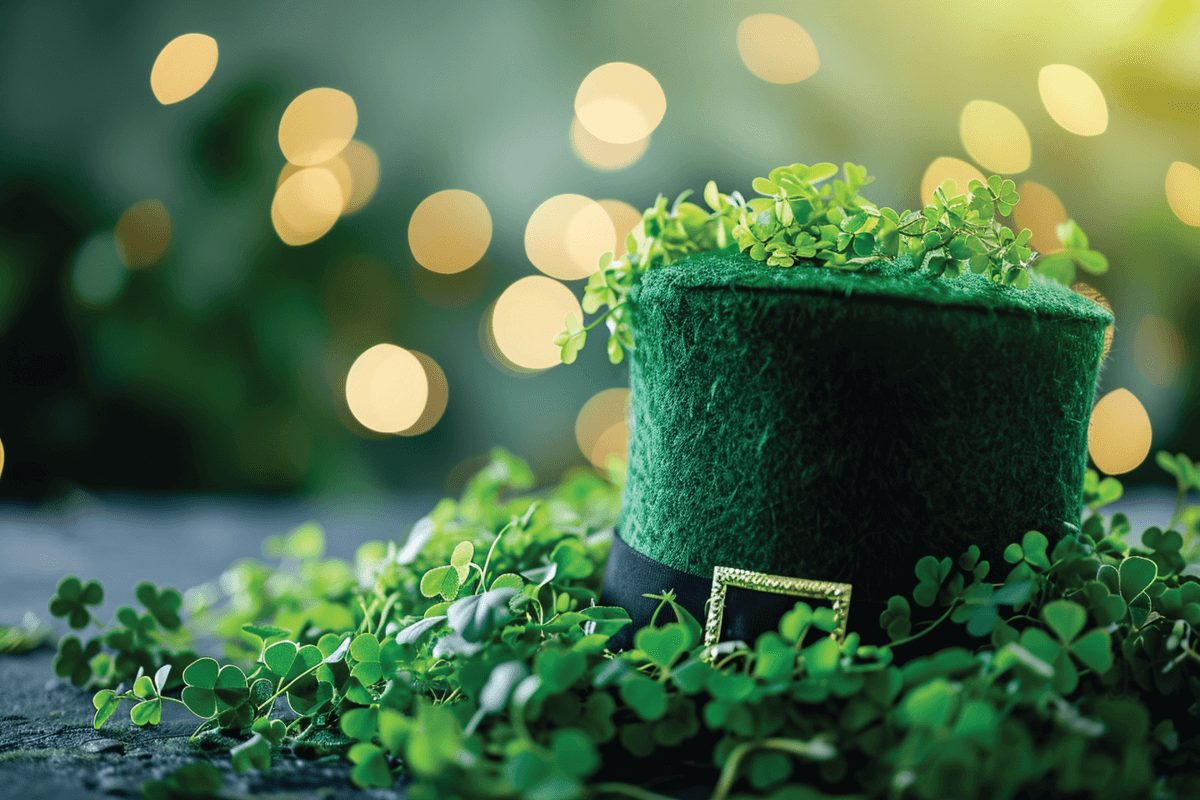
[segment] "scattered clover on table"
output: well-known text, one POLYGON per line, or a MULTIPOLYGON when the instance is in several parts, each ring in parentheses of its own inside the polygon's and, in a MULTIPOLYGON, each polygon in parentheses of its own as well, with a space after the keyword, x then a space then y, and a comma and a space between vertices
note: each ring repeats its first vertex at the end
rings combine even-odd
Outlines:
POLYGON ((916 268, 950 278, 966 272, 988 275, 993 281, 1020 289, 1029 287, 1032 273, 1069 285, 1074 281, 1077 267, 1093 273, 1108 271, 1107 258, 1089 247, 1088 238, 1072 219, 1058 228, 1063 251, 1041 256, 1032 249, 1030 229, 1015 232, 1000 220, 1011 215, 1020 199, 1014 181, 996 176, 970 181, 964 194, 951 194, 950 181, 935 190, 932 201, 921 209, 900 211, 876 205, 860 193, 873 179, 862 166, 846 162, 841 171, 832 163, 781 166, 751 183, 759 197, 747 200, 737 191, 725 195, 710 180, 702 194, 706 208, 687 200, 692 192, 684 192, 671 204, 661 194, 626 238, 624 254, 605 254, 586 284, 581 304, 584 314, 597 316, 588 324, 573 315, 567 317, 564 330, 555 338, 563 363, 573 364, 592 330, 603 323, 609 331, 607 350, 611 363, 620 363, 634 343, 628 294, 643 274, 697 252, 734 247, 769 267, 820 266, 854 271, 906 256, 916 268))
MULTIPOLYGON (((1076 530, 1054 542, 1038 531, 1019 533, 993 564, 979 550, 926 556, 914 565, 912 591, 890 598, 878 621, 887 644, 866 644, 854 630, 840 644, 831 636, 832 611, 800 602, 756 642, 723 642, 710 658, 697 621, 666 591, 652 623, 634 633, 632 650, 611 652, 607 641, 630 620, 623 609, 597 605, 597 591, 619 507, 621 475, 578 472, 534 495, 528 465, 497 450, 459 499, 444 499, 414 527, 406 543, 368 542, 351 561, 326 558, 321 530, 311 523, 265 544, 271 561, 241 560, 216 582, 186 592, 187 621, 172 629, 174 596, 169 589, 138 590, 145 613, 122 608, 113 624, 88 641, 63 637, 55 670, 94 691, 95 728, 116 724, 123 708, 134 725, 155 726, 168 711, 193 715, 197 754, 226 751, 234 771, 269 771, 282 748, 300 758, 342 757, 359 787, 392 787, 401 778, 413 798, 664 798, 672 787, 704 785, 715 800, 752 793, 772 798, 982 798, 1034 796, 1195 797, 1200 785, 1200 509, 1189 502, 1200 473, 1187 457, 1161 454, 1158 461, 1176 481, 1179 500, 1170 520, 1135 537, 1127 517, 1100 511, 1122 495, 1120 482, 1088 472, 1084 487, 1087 510, 1076 530), (223 643, 222 658, 197 657, 186 648, 199 636, 223 643)), ((220 790, 221 776, 207 757, 146 786, 150 798, 220 790)), ((79 602, 93 584, 67 579, 54 599, 55 613, 79 623, 79 602)), ((864 632, 877 621, 852 617, 851 625, 864 632)))

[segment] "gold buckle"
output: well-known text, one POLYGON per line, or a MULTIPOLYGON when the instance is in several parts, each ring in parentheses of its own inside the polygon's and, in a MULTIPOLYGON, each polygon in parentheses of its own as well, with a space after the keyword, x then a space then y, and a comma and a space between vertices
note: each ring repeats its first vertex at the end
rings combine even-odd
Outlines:
POLYGON ((831 602, 836 625, 830 635, 839 642, 846 636, 852 584, 782 576, 729 567, 714 567, 712 587, 708 604, 704 641, 706 652, 710 652, 720 640, 728 588, 733 587, 831 602))

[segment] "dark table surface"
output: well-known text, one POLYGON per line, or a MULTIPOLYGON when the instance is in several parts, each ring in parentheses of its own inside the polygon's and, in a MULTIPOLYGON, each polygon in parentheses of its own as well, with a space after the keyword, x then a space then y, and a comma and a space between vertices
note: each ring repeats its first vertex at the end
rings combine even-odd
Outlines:
MULTIPOLYGON (((132 587, 142 579, 184 588, 211 580, 236 559, 260 555, 262 540, 313 519, 325 526, 329 554, 349 557, 360 543, 371 539, 403 539, 414 522, 433 505, 433 497, 384 496, 334 501, 283 501, 219 498, 87 497, 51 506, 0 505, 0 622, 13 623, 32 611, 47 621, 46 604, 61 576, 71 574, 102 579, 108 593, 100 614, 105 619, 118 606, 132 601, 132 587)), ((142 781, 160 776, 197 758, 186 742, 195 721, 169 705, 161 727, 142 731, 115 717, 101 733, 92 730, 90 695, 52 677, 50 648, 19 656, 0 656, 0 797, 57 799, 138 795, 142 781)), ((347 767, 333 759, 325 763, 282 758, 269 775, 235 776, 228 768, 228 756, 217 756, 212 762, 223 771, 228 794, 283 797, 395 797, 397 792, 357 792, 350 787, 347 767)), ((1166 523, 1172 499, 1164 493, 1148 492, 1131 495, 1120 504, 1137 530, 1146 525, 1166 523)))

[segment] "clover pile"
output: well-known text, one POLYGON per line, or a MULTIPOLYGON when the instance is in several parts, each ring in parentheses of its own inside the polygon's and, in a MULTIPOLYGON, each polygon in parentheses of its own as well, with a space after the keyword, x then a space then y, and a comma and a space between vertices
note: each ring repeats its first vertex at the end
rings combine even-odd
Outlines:
MULTIPOLYGON (((1132 539, 1128 519, 1096 511, 1122 494, 1119 482, 1089 473, 1084 491, 1089 511, 1076 533, 1054 542, 1033 530, 1017 536, 998 565, 980 561, 977 551, 929 556, 915 564, 913 591, 892 598, 879 621, 892 643, 869 648, 853 633, 840 645, 828 636, 832 613, 800 603, 756 643, 726 642, 706 660, 698 622, 664 593, 657 620, 634 634, 634 650, 608 652, 607 639, 628 620, 624 610, 594 604, 617 509, 621 476, 579 472, 547 492, 525 497, 533 478, 526 464, 498 450, 460 498, 442 500, 402 543, 364 543, 352 563, 324 557, 321 530, 312 524, 266 542, 268 561, 240 561, 215 583, 186 593, 142 583, 135 593, 143 609, 122 608, 111 625, 87 643, 71 635, 61 641, 55 671, 94 693, 95 726, 113 725, 119 708, 138 726, 157 725, 165 704, 181 705, 197 717, 197 753, 225 743, 235 770, 269 770, 281 744, 302 758, 343 752, 360 787, 390 787, 404 776, 411 797, 662 798, 645 768, 629 784, 619 768, 653 753, 662 776, 673 755, 701 756, 713 769, 685 771, 686 782, 708 784, 716 800, 751 791, 782 799, 831 797, 1196 796, 1200 791, 1200 580, 1196 577, 1200 507, 1187 504, 1188 492, 1200 489, 1200 469, 1185 457, 1160 454, 1159 463, 1176 478, 1180 501, 1171 520, 1132 539), (221 640, 222 658, 197 657, 190 649, 196 636, 221 640), (925 643, 958 632, 966 645, 935 649, 925 643)), ((73 628, 86 628, 104 595, 98 582, 64 578, 50 607, 73 628)), ((150 795, 219 791, 220 775, 206 759, 146 787, 150 795)))

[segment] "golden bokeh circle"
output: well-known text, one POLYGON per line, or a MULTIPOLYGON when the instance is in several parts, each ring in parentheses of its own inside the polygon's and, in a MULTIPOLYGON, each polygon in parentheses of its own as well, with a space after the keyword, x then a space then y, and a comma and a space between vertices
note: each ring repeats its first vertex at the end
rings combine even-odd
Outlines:
POLYGON ((614 144, 631 144, 647 138, 660 124, 666 112, 666 98, 661 86, 655 77, 642 67, 626 62, 611 62, 595 68, 583 80, 577 92, 574 105, 576 116, 583 127, 596 138, 614 144))
POLYGON ((315 166, 327 161, 342 152, 353 138, 358 122, 357 108, 351 96, 337 89, 322 87, 308 90, 293 99, 283 113, 278 130, 279 146, 286 159, 297 166, 315 166))
POLYGON ((650 136, 627 144, 615 144, 601 140, 587 131, 576 117, 571 124, 569 137, 573 151, 582 162, 595 169, 603 171, 613 171, 626 168, 637 162, 645 154, 650 142, 650 136))
POLYGON ((810 77, 818 71, 820 64, 820 57, 814 41, 804 27, 792 19, 778 14, 762 13, 749 16, 741 21, 737 30, 737 48, 742 61, 752 74, 765 81, 777 84, 797 83, 810 77))
POLYGON ((1148 314, 1139 321, 1133 336, 1133 348, 1136 366, 1155 387, 1166 388, 1175 383, 1181 373, 1186 360, 1186 339, 1175 325, 1159 315, 1148 314))
POLYGON ((1142 403, 1127 389, 1119 388, 1106 394, 1097 401, 1091 415, 1088 432, 1089 453, 1098 470, 1109 475, 1119 475, 1133 470, 1143 462, 1149 453, 1152 440, 1152 429, 1149 417, 1142 403))
POLYGON ((559 280, 573 280, 585 278, 597 270, 600 257, 612 249, 617 236, 613 220, 603 206, 594 200, 579 194, 561 194, 550 198, 537 207, 531 215, 526 227, 524 239, 527 257, 538 270, 559 280))
POLYGON ((1186 162, 1176 161, 1171 164, 1166 172, 1165 191, 1169 206, 1177 218, 1189 226, 1200 227, 1200 168, 1186 162))
POLYGON ((155 98, 163 105, 178 103, 199 91, 209 80, 215 71, 219 55, 217 41, 210 36, 199 33, 187 33, 172 39, 159 53, 151 69, 150 84, 155 98))
POLYGON ((424 353, 415 350, 410 352, 418 359, 425 372, 428 388, 428 397, 425 407, 417 421, 409 427, 399 432, 399 435, 411 437, 421 435, 434 428, 443 416, 448 404, 448 383, 443 369, 433 358, 424 353))
POLYGON ((271 209, 271 219, 277 234, 284 243, 294 246, 308 244, 324 236, 333 226, 341 214, 344 204, 343 188, 331 170, 322 167, 310 167, 299 170, 285 179, 276 190, 271 209))
POLYGON ((413 212, 408 229, 409 246, 416 261, 430 271, 443 274, 454 274, 473 267, 485 254, 490 244, 493 230, 491 217, 485 202, 472 192, 456 189, 447 189, 435 193, 424 199, 413 212))
POLYGON ((1017 229, 1028 228, 1032 233, 1032 245, 1040 253, 1053 253, 1064 249, 1056 228, 1068 220, 1068 214, 1060 198, 1048 187, 1033 181, 1023 181, 1017 189, 1021 200, 1013 209, 1013 219, 1017 229))
POLYGON ((604 467, 611 455, 624 456, 628 440, 628 419, 630 396, 629 389, 619 387, 602 390, 585 402, 577 416, 575 427, 575 438, 582 454, 595 466, 604 467))
MULTIPOLYGON (((340 154, 317 166, 332 173, 338 184, 341 193, 343 207, 353 190, 353 178, 350 168, 340 154)), ((304 169, 311 169, 307 167, 299 167, 286 161, 277 178, 276 191, 289 178, 304 169)))
POLYGON ((920 192, 923 203, 927 205, 933 201, 934 192, 947 181, 953 181, 955 185, 950 195, 966 194, 971 180, 985 181, 985 177, 978 169, 969 163, 960 159, 948 156, 941 156, 934 159, 927 168, 922 176, 920 192))
POLYGON ((0 475, 4 474, 3 473, 5 461, 5 451, 2 439, 0 441, 0 475))
POLYGON ((378 187, 380 176, 380 162, 375 150, 361 140, 353 139, 337 157, 345 164, 350 175, 350 188, 343 214, 348 215, 360 210, 372 199, 378 187))
POLYGON ((973 100, 966 104, 960 118, 960 134, 963 145, 973 160, 986 170, 1001 174, 1014 174, 1027 170, 1031 163, 1031 141, 1025 125, 1015 113, 1001 104, 985 100, 973 100))
POLYGON ((394 344, 382 343, 371 347, 358 356, 347 373, 345 391, 348 406, 355 419, 364 427, 377 433, 394 434, 412 428, 419 423, 428 404, 430 393, 429 379, 421 360, 411 352, 394 344))
POLYGON ((620 200, 612 199, 601 199, 596 202, 607 212, 614 226, 615 240, 613 251, 615 255, 623 255, 626 251, 625 242, 628 235, 642 224, 642 213, 630 204, 620 200))
POLYGON ((535 275, 519 279, 505 289, 493 304, 488 315, 488 338, 504 361, 521 370, 544 370, 560 364, 560 349, 553 341, 554 337, 564 329, 566 319, 570 314, 582 319, 582 311, 574 292, 562 283, 551 278, 535 275))
POLYGON ((128 268, 139 268, 151 266, 160 261, 170 244, 172 233, 171 218, 164 204, 158 199, 147 199, 134 204, 123 213, 115 225, 114 232, 119 257, 128 268))
POLYGON ((1101 134, 1107 129, 1109 117, 1108 108, 1103 92, 1091 76, 1077 67, 1065 64, 1051 64, 1040 69, 1038 80, 1039 93, 1046 110, 1055 122, 1069 132, 1082 136, 1093 136, 1101 134))

